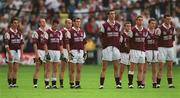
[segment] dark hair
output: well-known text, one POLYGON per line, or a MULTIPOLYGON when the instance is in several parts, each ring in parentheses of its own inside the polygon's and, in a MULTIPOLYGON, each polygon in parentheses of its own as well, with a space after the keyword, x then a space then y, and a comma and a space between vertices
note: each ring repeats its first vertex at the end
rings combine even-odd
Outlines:
POLYGON ((144 17, 140 15, 136 17, 136 21, 138 18, 142 18, 144 17))
POLYGON ((114 9, 111 9, 107 11, 107 15, 109 15, 109 13, 115 11, 114 9))
POLYGON ((129 21, 125 21, 124 24, 125 27, 127 24, 131 24, 131 22, 129 21))
POLYGON ((151 21, 156 21, 155 18, 150 18, 148 22, 149 23, 153 22, 151 21))
POLYGON ((165 14, 164 17, 164 18, 171 17, 169 14, 165 14))
POLYGON ((73 18, 73 22, 75 22, 77 20, 82 19, 78 17, 74 17, 76 18, 73 18))
POLYGON ((59 24, 59 20, 57 19, 55 19, 51 22, 54 24, 55 23, 59 24))
POLYGON ((12 17, 10 23, 13 23, 15 21, 19 21, 17 17, 13 17, 13 19, 12 17))

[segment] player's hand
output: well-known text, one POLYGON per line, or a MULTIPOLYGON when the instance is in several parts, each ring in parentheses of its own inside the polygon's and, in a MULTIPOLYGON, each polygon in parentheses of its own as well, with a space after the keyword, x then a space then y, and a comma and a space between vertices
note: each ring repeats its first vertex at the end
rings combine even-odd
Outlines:
POLYGON ((87 51, 84 51, 83 57, 85 61, 86 60, 88 55, 87 56, 87 51))
POLYGON ((20 61, 23 61, 24 60, 24 56, 25 55, 21 54, 20 59, 20 61))
POLYGON ((41 65, 42 61, 39 59, 41 58, 36 57, 32 60, 34 60, 34 63, 40 63, 41 65))
POLYGON ((69 55, 69 60, 72 60, 74 56, 73 55, 73 54, 69 52, 68 55, 69 53, 68 57, 69 55))
POLYGON ((45 56, 46 58, 46 60, 50 61, 51 57, 50 59, 50 56, 48 52, 45 56))
POLYGON ((67 64, 68 61, 64 56, 63 52, 60 57, 60 60, 65 61, 67 64))
POLYGON ((8 57, 9 61, 12 61, 12 57, 13 58, 11 53, 8 53, 8 57))

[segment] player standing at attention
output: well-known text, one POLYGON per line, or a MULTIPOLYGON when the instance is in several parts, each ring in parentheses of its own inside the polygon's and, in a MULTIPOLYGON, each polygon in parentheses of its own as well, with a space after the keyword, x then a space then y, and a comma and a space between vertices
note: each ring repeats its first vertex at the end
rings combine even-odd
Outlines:
POLYGON ((136 24, 134 28, 132 28, 132 34, 130 36, 130 60, 131 64, 129 68, 128 77, 128 82, 129 80, 128 86, 129 88, 133 88, 133 78, 135 66, 136 64, 138 68, 137 80, 137 84, 138 88, 144 88, 144 87, 142 84, 143 77, 142 79, 143 73, 143 66, 145 63, 145 37, 146 39, 148 32, 147 34, 147 30, 143 27, 143 17, 141 16, 137 16, 136 19, 136 24))
POLYGON ((69 63, 69 58, 68 53, 69 49, 69 45, 68 44, 70 43, 67 43, 67 39, 68 41, 70 34, 69 36, 69 31, 72 27, 72 20, 70 19, 66 19, 65 23, 65 27, 62 29, 61 30, 63 36, 62 41, 63 39, 63 49, 64 47, 63 51, 64 57, 66 59, 62 60, 61 59, 60 73, 60 88, 61 88, 65 87, 63 86, 64 76, 65 69, 67 64, 68 64, 68 65, 69 79, 71 77, 69 67, 70 67, 68 63, 69 63))
POLYGON ((87 55, 86 51, 84 47, 86 43, 86 35, 84 31, 80 28, 81 23, 81 19, 79 18, 75 18, 73 21, 73 26, 71 30, 69 30, 70 34, 69 44, 70 48, 69 54, 70 58, 70 71, 71 75, 70 80, 70 88, 74 88, 74 87, 78 89, 81 88, 80 83, 80 79, 82 64, 85 62, 86 56, 87 55), (75 85, 74 82, 74 73, 76 70, 76 74, 75 85))
POLYGON ((162 75, 163 62, 164 64, 166 61, 167 71, 167 79, 169 88, 174 88, 175 86, 173 85, 172 76, 172 67, 173 63, 174 55, 173 43, 175 39, 175 35, 176 33, 175 29, 171 24, 171 16, 169 15, 164 15, 164 23, 158 28, 158 32, 159 36, 158 44, 159 58, 158 56, 159 61, 159 65, 157 77, 157 83, 156 87, 159 88, 160 88, 160 84, 162 75))
MULTIPOLYGON (((125 65, 130 65, 130 61, 128 60, 130 59, 129 54, 130 50, 129 41, 129 32, 131 34, 132 33, 131 28, 131 23, 129 22, 125 22, 124 25, 124 29, 122 31, 121 37, 122 35, 121 39, 120 50, 121 55, 120 66, 119 73, 120 87, 122 87, 122 81, 121 83, 122 77, 124 70, 125 65)), ((127 66, 128 68, 129 70, 129 66, 127 66)))
MULTIPOLYGON (((60 58, 63 54, 62 38, 63 37, 61 32, 58 30, 59 22, 58 20, 53 20, 52 23, 51 29, 50 27, 47 31, 46 30, 48 37, 44 39, 46 40, 45 44, 45 47, 47 47, 49 55, 50 55, 50 59, 49 63, 46 67, 46 70, 47 80, 51 79, 50 78, 50 68, 52 64, 52 88, 55 89, 57 88, 56 84, 57 76, 57 69, 58 65, 60 62, 60 58)), ((46 87, 49 86, 49 81, 47 81, 46 87)))
MULTIPOLYGON (((40 26, 35 32, 34 31, 32 35, 33 41, 33 46, 35 54, 35 59, 34 57, 35 64, 35 68, 34 72, 33 79, 34 88, 37 88, 38 74, 40 65, 42 64, 44 68, 44 78, 46 77, 45 72, 46 74, 45 70, 46 66, 46 59, 45 61, 46 56, 47 56, 49 55, 45 53, 45 49, 44 45, 45 41, 45 35, 47 38, 46 29, 46 22, 44 18, 40 18, 39 22, 39 26, 40 26)), ((49 81, 45 79, 45 82, 49 81)), ((49 88, 51 87, 46 87, 49 88)))
POLYGON ((19 29, 18 31, 19 21, 17 18, 12 18, 10 25, 9 31, 4 34, 4 40, 6 52, 7 61, 9 66, 8 67, 8 74, 7 79, 8 77, 8 83, 10 88, 14 87, 18 87, 16 83, 17 79, 17 73, 20 61, 23 59, 23 47, 24 45, 22 32, 19 29))
POLYGON ((103 89, 104 87, 104 83, 106 70, 107 68, 108 62, 112 62, 112 63, 114 67, 114 75, 116 83, 116 88, 120 88, 119 78, 118 73, 118 63, 120 59, 120 52, 118 48, 119 48, 120 41, 120 37, 121 25, 117 22, 115 20, 115 11, 113 10, 109 10, 107 14, 108 14, 108 18, 106 22, 102 24, 102 27, 100 29, 100 33, 99 33, 102 45, 103 50, 102 51, 102 65, 100 77, 100 84, 99 89, 103 89))
POLYGON ((151 68, 153 69, 151 69, 152 75, 152 82, 153 88, 156 88, 156 76, 157 74, 156 69, 158 62, 158 38, 156 30, 156 20, 154 18, 150 18, 148 24, 149 24, 148 27, 148 35, 146 39, 146 63, 144 66, 143 71, 143 78, 142 85, 145 86, 146 68, 147 64, 151 64, 151 68))

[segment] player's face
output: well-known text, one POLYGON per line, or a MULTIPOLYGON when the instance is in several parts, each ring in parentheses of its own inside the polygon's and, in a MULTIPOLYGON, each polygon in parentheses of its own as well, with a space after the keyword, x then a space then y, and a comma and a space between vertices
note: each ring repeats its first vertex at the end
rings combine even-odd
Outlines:
POLYGON ((155 28, 156 26, 156 21, 151 21, 149 24, 150 29, 151 28, 155 28))
POLYGON ((12 27, 17 29, 19 25, 19 24, 18 20, 14 20, 12 23, 12 27))
POLYGON ((131 29, 131 24, 126 24, 125 27, 126 31, 132 30, 131 29))
POLYGON ((42 27, 45 27, 46 26, 46 22, 45 19, 40 19, 40 23, 38 24, 42 27))
POLYGON ((143 19, 144 18, 141 17, 137 18, 136 23, 136 25, 141 26, 143 25, 143 19))
POLYGON ((165 23, 168 24, 172 23, 171 22, 171 17, 166 17, 165 19, 165 23))
POLYGON ((72 26, 72 20, 67 20, 66 23, 67 28, 71 28, 72 26))
POLYGON ((58 23, 53 23, 52 28, 55 30, 57 30, 58 26, 58 23))
POLYGON ((110 11, 108 17, 109 19, 114 20, 115 20, 115 11, 110 11))
POLYGON ((76 27, 80 27, 81 23, 81 20, 80 19, 76 19, 74 22, 74 24, 76 27))

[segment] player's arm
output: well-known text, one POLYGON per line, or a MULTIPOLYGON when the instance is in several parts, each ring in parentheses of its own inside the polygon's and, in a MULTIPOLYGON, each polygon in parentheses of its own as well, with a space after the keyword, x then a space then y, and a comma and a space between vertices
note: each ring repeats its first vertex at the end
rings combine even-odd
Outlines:
POLYGON ((21 35, 21 39, 20 48, 21 56, 21 60, 23 60, 23 56, 24 52, 23 53, 24 47, 24 42, 23 35, 21 35))
POLYGON ((84 32, 83 40, 84 48, 84 55, 83 56, 86 61, 87 58, 87 51, 85 46, 87 42, 86 33, 84 32))
POLYGON ((48 50, 48 45, 47 47, 48 41, 48 35, 46 31, 44 34, 44 47, 46 60, 50 60, 50 56, 48 50))
POLYGON ((6 52, 8 53, 9 60, 12 60, 12 54, 10 52, 9 43, 10 37, 9 33, 5 33, 4 36, 4 40, 6 52))
POLYGON ((33 44, 33 49, 35 54, 35 58, 38 59, 39 59, 38 50, 37 44, 38 40, 39 37, 37 32, 33 32, 32 34, 33 44))
POLYGON ((174 41, 175 41, 176 33, 177 33, 175 29, 174 29, 172 38, 173 40, 174 41))
POLYGON ((161 34, 161 32, 160 28, 156 28, 155 30, 155 34, 158 36, 162 35, 161 34))

